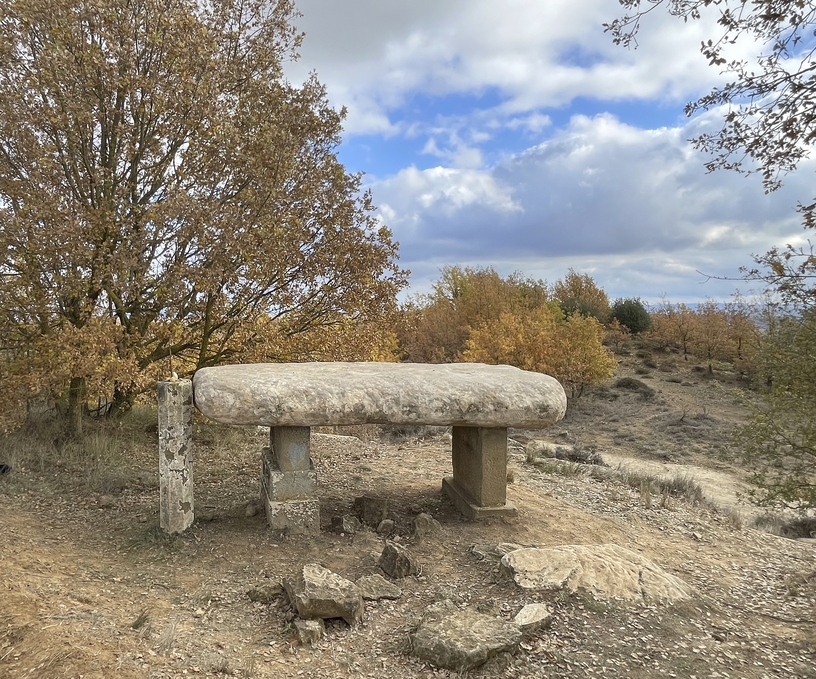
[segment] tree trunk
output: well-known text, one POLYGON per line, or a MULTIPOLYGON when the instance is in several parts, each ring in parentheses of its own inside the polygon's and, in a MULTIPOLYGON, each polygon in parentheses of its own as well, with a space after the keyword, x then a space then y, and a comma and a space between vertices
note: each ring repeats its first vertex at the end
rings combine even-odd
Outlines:
POLYGON ((119 418, 123 416, 131 410, 137 394, 132 390, 128 390, 117 384, 114 388, 113 398, 106 416, 111 419, 119 418))
POLYGON ((72 377, 70 382, 68 394, 68 405, 67 418, 68 434, 72 437, 78 438, 82 437, 83 431, 83 424, 82 420, 84 408, 85 384, 85 379, 81 377, 72 377))

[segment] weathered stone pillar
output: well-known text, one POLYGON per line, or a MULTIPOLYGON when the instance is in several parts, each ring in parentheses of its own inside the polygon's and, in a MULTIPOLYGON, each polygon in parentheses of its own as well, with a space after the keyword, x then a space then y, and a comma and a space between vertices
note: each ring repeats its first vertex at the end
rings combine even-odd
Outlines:
POLYGON ((306 471, 310 469, 310 427, 270 427, 270 444, 279 469, 283 472, 306 471))
POLYGON ((454 426, 452 440, 453 478, 443 478, 443 488, 461 512, 473 519, 486 518, 490 516, 516 516, 518 510, 506 501, 507 447, 507 428, 468 427, 454 426))
POLYGON ((193 400, 192 384, 191 380, 179 380, 158 382, 158 429, 159 451, 160 503, 160 527, 168 533, 177 533, 186 530, 194 522, 194 502, 191 413, 193 400))
POLYGON ((312 465, 310 455, 310 427, 270 427, 270 447, 262 450, 261 479, 261 498, 265 507, 268 525, 274 530, 295 534, 319 533, 320 528, 319 501, 316 497, 317 477, 312 465))

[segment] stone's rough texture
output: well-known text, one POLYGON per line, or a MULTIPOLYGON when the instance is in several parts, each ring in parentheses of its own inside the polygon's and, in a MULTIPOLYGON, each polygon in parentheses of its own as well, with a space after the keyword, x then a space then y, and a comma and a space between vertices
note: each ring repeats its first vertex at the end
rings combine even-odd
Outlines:
POLYGON ((177 533, 186 530, 194 521, 194 502, 191 412, 193 400, 192 383, 188 380, 158 382, 158 424, 160 503, 160 527, 168 533, 177 533))
POLYGON ((685 599, 692 595, 692 590, 685 582, 666 572, 641 555, 613 544, 598 545, 577 545, 547 548, 526 548, 508 553, 501 560, 502 568, 511 574, 517 584, 526 589, 585 591, 598 599, 616 598, 633 601, 651 600, 672 602, 685 599))
MULTIPOLYGON (((279 426, 270 428, 270 444, 277 469, 283 472, 309 471, 311 467, 310 450, 310 426, 279 426)), ((252 397, 248 393, 246 398, 252 397)))
POLYGON ((368 576, 364 576, 358 579, 356 583, 361 592, 364 599, 369 600, 391 599, 395 600, 400 598, 402 594, 401 589, 378 574, 373 574, 368 576))
POLYGON ((298 639, 299 645, 313 645, 319 641, 325 634, 325 626, 323 619, 319 618, 315 620, 296 620, 294 623, 298 639))
POLYGON ((349 534, 354 534, 362 528, 362 524, 355 516, 346 514, 347 515, 332 517, 332 529, 338 532, 349 534))
POLYGON ((361 521, 365 524, 376 528, 382 521, 386 519, 388 511, 388 502, 387 498, 381 498, 367 495, 355 498, 354 503, 355 512, 361 521))
POLYGON ((509 553, 523 548, 523 546, 515 543, 499 543, 495 549, 499 555, 503 556, 509 553))
POLYGON ((397 543, 390 541, 386 541, 385 546, 381 554, 379 561, 379 565, 385 573, 394 578, 403 578, 417 573, 418 569, 418 563, 413 555, 407 548, 397 543))
POLYGON ((283 591, 282 585, 279 583, 263 583, 255 586, 247 592, 247 595, 252 602, 271 603, 279 598, 283 591))
POLYGON ((317 534, 320 530, 319 500, 315 499, 310 500, 291 500, 283 502, 278 502, 267 500, 265 506, 268 526, 273 530, 286 532, 288 534, 317 534))
POLYGON ((396 525, 394 521, 389 519, 385 519, 378 524, 376 529, 377 533, 386 537, 392 535, 396 529, 396 525))
POLYGON ((511 621, 518 626, 524 634, 530 634, 542 628, 547 627, 551 624, 552 616, 551 612, 546 605, 538 603, 526 604, 511 621))
POLYGON ((209 418, 229 424, 295 427, 356 424, 410 424, 539 428, 548 427, 562 418, 566 409, 566 395, 557 380, 546 375, 525 371, 509 366, 492 366, 471 363, 438 365, 385 363, 325 363, 294 364, 248 364, 201 368, 194 376, 195 405, 209 418))
POLYGON ((307 499, 315 495, 317 487, 317 473, 313 470, 281 472, 276 466, 276 462, 267 448, 263 449, 261 478, 262 490, 271 501, 282 501, 296 499, 307 499))
POLYGON ((342 618, 351 625, 361 622, 364 609, 363 597, 358 587, 352 582, 317 564, 307 564, 300 569, 296 576, 284 579, 283 586, 290 600, 300 616, 305 619, 322 618, 342 618))
POLYGON ((419 627, 411 637, 413 654, 422 660, 438 667, 458 672, 465 672, 478 666, 499 653, 515 651, 522 637, 522 632, 518 626, 494 617, 482 614, 470 609, 459 610, 452 602, 445 600, 429 607, 419 627))
POLYGON ((412 523, 413 533, 416 537, 421 537, 437 533, 441 528, 440 523, 429 514, 425 513, 419 513, 414 519, 412 523))

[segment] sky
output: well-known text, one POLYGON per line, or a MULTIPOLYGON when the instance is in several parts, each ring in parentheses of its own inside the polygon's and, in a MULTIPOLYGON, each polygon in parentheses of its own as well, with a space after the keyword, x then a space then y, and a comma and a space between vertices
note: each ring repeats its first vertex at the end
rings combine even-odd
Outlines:
MULTIPOLYGON (((718 37, 714 15, 685 23, 659 9, 644 19, 635 50, 614 45, 602 25, 623 14, 617 0, 415 0, 406 3, 381 0, 299 0, 298 28, 306 33, 298 60, 285 66, 288 79, 301 83, 312 70, 325 85, 331 105, 348 110, 339 157, 349 171, 362 172, 383 220, 400 244, 400 265, 412 271, 407 294, 428 292, 444 265, 491 267, 504 276, 516 271, 552 283, 572 269, 592 276, 611 298, 638 297, 649 303, 724 300, 736 290, 750 291, 748 283, 709 277, 733 278, 771 247, 808 242, 795 204, 810 201, 814 162, 808 160, 773 194, 765 195, 759 178, 725 171, 706 173, 704 156, 687 141, 703 132, 720 129, 723 110, 710 111, 689 119, 683 114, 684 104, 728 81, 699 54, 700 41, 718 37)), ((752 60, 761 51, 759 45, 739 42, 728 56, 752 60)))

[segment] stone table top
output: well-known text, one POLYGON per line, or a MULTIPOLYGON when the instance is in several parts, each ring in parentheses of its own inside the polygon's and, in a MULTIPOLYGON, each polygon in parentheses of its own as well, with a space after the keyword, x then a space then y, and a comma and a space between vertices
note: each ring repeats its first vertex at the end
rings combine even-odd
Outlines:
POLYGON ((311 363, 245 364, 203 368, 194 373, 193 384, 195 406, 208 418, 227 424, 270 426, 315 426, 369 424, 542 428, 552 425, 565 415, 566 395, 559 382, 548 375, 521 370, 512 366, 471 363, 439 364, 352 362, 316 362, 311 363))

